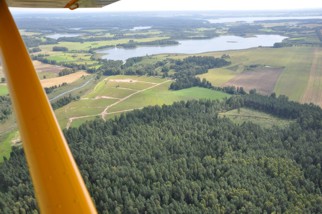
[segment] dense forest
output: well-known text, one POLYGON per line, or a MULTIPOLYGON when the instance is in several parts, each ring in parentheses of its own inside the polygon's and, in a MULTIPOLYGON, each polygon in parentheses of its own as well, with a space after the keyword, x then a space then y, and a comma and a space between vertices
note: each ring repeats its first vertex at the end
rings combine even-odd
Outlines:
POLYGON ((2 122, 6 120, 12 113, 12 109, 10 97, 8 96, 0 96, 0 122, 2 122))
POLYGON ((231 63, 228 55, 223 55, 222 57, 218 58, 206 56, 190 56, 180 60, 167 59, 159 61, 152 63, 140 63, 143 59, 143 57, 135 57, 127 59, 123 65, 123 61, 119 60, 102 60, 100 61, 102 65, 100 67, 96 72, 100 73, 107 76, 123 74, 124 75, 143 75, 158 76, 171 77, 175 79, 177 83, 172 83, 176 86, 171 87, 171 89, 179 90, 185 88, 196 86, 206 87, 210 87, 209 83, 202 83, 199 79, 199 84, 195 76, 199 74, 207 73, 209 69, 217 68, 229 65, 231 63), (173 74, 170 74, 169 70, 173 71, 173 74))
MULTIPOLYGON (((149 107, 124 114, 117 118, 106 122, 99 119, 65 131, 64 133, 99 212, 104 213, 272 213, 322 213, 322 173, 321 169, 322 157, 322 109, 313 105, 303 105, 290 101, 284 96, 274 96, 266 97, 255 94, 250 95, 234 96, 222 101, 197 101, 179 102, 169 106, 149 107), (218 113, 242 107, 258 110, 294 121, 288 127, 265 129, 248 121, 238 126, 227 118, 219 117, 218 113)), ((0 213, 37 213, 37 208, 22 149, 14 148, 10 158, 0 165, 0 213)))

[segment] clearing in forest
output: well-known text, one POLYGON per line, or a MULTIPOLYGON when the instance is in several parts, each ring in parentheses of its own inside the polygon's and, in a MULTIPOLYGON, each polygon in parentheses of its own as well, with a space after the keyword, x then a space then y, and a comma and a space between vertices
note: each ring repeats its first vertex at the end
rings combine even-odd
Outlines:
POLYGON ((253 110, 246 108, 240 108, 242 109, 237 109, 222 113, 220 113, 220 117, 226 117, 230 119, 236 124, 240 125, 244 123, 245 122, 251 122, 261 126, 263 128, 270 128, 274 126, 277 126, 281 128, 288 126, 293 121, 289 120, 281 119, 263 112, 253 110))

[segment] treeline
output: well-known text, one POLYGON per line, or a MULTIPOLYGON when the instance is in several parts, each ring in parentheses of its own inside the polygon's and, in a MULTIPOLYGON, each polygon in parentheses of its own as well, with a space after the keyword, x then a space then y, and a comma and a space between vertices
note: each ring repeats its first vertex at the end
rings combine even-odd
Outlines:
POLYGON ((42 38, 38 38, 34 36, 29 36, 23 35, 22 37, 24 41, 24 42, 28 48, 39 47, 41 45, 55 44, 57 43, 54 39, 46 38, 45 39, 45 40, 40 39, 42 38))
MULTIPOLYGON (((222 87, 218 87, 214 86, 208 81, 204 78, 202 80, 198 77, 193 76, 189 75, 182 75, 173 82, 171 84, 169 88, 171 90, 180 90, 193 87, 201 87, 218 91, 220 91, 233 95, 243 95, 247 94, 243 87, 228 86, 222 87)), ((248 92, 251 94, 256 94, 256 89, 253 89, 248 92)))
POLYGON ((51 49, 54 51, 56 51, 67 52, 68 50, 68 48, 60 46, 55 46, 51 49))
POLYGON ((76 70, 74 69, 68 69, 66 68, 64 69, 58 73, 59 76, 62 77, 60 76, 65 76, 76 72, 76 70))
POLYGON ((248 35, 246 34, 250 34, 263 33, 260 30, 263 28, 262 25, 246 24, 241 24, 239 25, 233 26, 229 27, 229 28, 228 32, 233 35, 244 36, 248 35))
POLYGON ((12 113, 12 109, 11 100, 9 96, 0 96, 0 123, 8 119, 8 118, 12 113))
POLYGON ((179 43, 178 41, 165 39, 166 40, 159 40, 147 42, 135 42, 132 40, 131 39, 128 43, 122 44, 118 44, 117 47, 128 48, 135 48, 139 46, 161 46, 174 45, 178 45, 179 43))
POLYGON ((36 47, 28 49, 29 53, 34 53, 41 52, 41 49, 39 47, 36 47))
MULTIPOLYGON (((182 60, 175 60, 169 69, 172 69, 176 72, 173 76, 176 80, 170 85, 170 89, 175 90, 179 90, 183 89, 198 86, 196 87, 201 87, 214 89, 211 83, 205 79, 201 80, 199 77, 195 77, 195 75, 206 73, 211 69, 226 66, 230 64, 230 61, 226 61, 229 57, 227 55, 223 55, 221 58, 196 56, 188 57, 182 60)), ((167 72, 166 70, 163 72, 167 72)))
POLYGON ((54 60, 50 60, 45 57, 49 56, 50 55, 41 54, 37 54, 39 55, 33 55, 32 58, 33 60, 37 60, 43 63, 47 64, 58 65, 73 69, 74 70, 85 70, 91 73, 97 72, 96 71, 96 69, 89 68, 87 65, 82 64, 78 64, 70 62, 58 62, 54 60))
POLYGON ((134 57, 132 58, 127 59, 125 63, 124 64, 122 60, 102 60, 100 61, 102 65, 101 66, 97 71, 97 72, 101 73, 106 76, 123 74, 121 75, 143 75, 156 76, 161 74, 155 70, 159 67, 159 64, 157 63, 152 64, 140 63, 143 59, 143 57, 134 57))
POLYGON ((180 81, 180 77, 181 78, 192 80, 193 76, 204 73, 208 72, 208 69, 216 68, 228 65, 231 63, 226 60, 230 57, 224 54, 222 58, 196 56, 188 57, 182 60, 178 60, 168 59, 160 61, 153 63, 140 63, 143 59, 143 57, 136 57, 128 59, 123 65, 123 61, 119 60, 102 60, 100 61, 102 65, 97 71, 105 75, 117 75, 121 74, 126 75, 144 75, 157 76, 172 77, 180 81), (169 74, 170 70, 174 71, 174 74, 169 74))
POLYGON ((60 87, 65 86, 68 84, 64 82, 64 83, 57 85, 56 85, 49 87, 45 87, 44 89, 46 94, 50 94, 51 93, 56 89, 60 87))
POLYGON ((196 87, 201 87, 206 88, 213 89, 213 87, 211 83, 205 79, 203 78, 202 80, 198 77, 187 75, 188 76, 183 76, 177 79, 170 85, 169 89, 174 90, 179 90, 187 88, 196 87))
MULTIPOLYGON (((277 98, 274 93, 269 97, 263 96, 256 94, 251 94, 244 97, 244 103, 247 107, 266 112, 274 115, 281 118, 292 119, 296 119, 301 126, 306 129, 313 129, 318 130, 318 134, 322 137, 322 122, 321 120, 322 116, 322 112, 320 107, 313 104, 300 104, 293 101, 289 101, 285 95, 281 95, 277 98)), ((322 182, 321 185, 322 188, 322 182)))
POLYGON ((170 68, 171 69, 175 70, 176 74, 175 77, 178 77, 183 73, 190 75, 196 75, 200 74, 207 73, 209 68, 210 69, 217 68, 229 65, 232 63, 228 61, 223 57, 219 58, 218 58, 207 56, 193 56, 185 58, 182 60, 174 60, 170 68))
MULTIPOLYGON (((88 188, 95 203, 99 213, 257 213, 322 213, 321 181, 322 147, 321 128, 312 129, 315 123, 322 121, 320 108, 313 106, 296 104, 300 110, 293 111, 306 112, 310 119, 305 122, 298 118, 293 118, 297 121, 285 128, 274 127, 270 129, 264 129, 257 125, 247 122, 238 126, 226 118, 219 117, 217 113, 232 109, 239 105, 259 110, 275 103, 272 114, 279 115, 285 105, 294 105, 283 98, 248 95, 244 96, 234 96, 224 101, 197 101, 179 102, 169 106, 150 107, 123 114, 119 118, 106 122, 98 120, 64 131, 66 138, 88 188)), ((14 148, 10 158, 0 165, 0 213, 29 213, 36 212, 37 208, 23 153, 20 149, 14 148)))
POLYGON ((79 100, 81 98, 78 96, 72 96, 70 93, 69 96, 64 96, 66 97, 60 98, 60 99, 56 101, 51 103, 53 110, 59 109, 60 108, 72 102, 73 101, 79 100))

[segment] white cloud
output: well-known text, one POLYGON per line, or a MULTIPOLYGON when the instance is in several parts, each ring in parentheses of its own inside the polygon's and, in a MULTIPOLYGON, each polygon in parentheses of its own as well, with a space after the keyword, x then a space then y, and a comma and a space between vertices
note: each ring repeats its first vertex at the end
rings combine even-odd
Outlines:
POLYGON ((108 6, 104 9, 111 11, 148 11, 171 10, 260 10, 264 10, 271 9, 269 10, 286 9, 293 9, 322 8, 322 1, 318 0, 120 0, 120 1, 108 6))
MULTIPOLYGON (((274 10, 297 9, 322 9, 322 0, 121 0, 113 4, 107 6, 102 9, 78 9, 74 12, 103 11, 169 11, 192 10, 196 11, 201 10, 274 10)), ((30 11, 38 12, 42 12, 46 11, 51 12, 57 11, 58 10, 42 9, 27 9, 30 11)), ((25 9, 14 8, 13 11, 24 11, 25 9)), ((58 12, 59 11, 69 12, 68 9, 63 10, 59 8, 58 12)))

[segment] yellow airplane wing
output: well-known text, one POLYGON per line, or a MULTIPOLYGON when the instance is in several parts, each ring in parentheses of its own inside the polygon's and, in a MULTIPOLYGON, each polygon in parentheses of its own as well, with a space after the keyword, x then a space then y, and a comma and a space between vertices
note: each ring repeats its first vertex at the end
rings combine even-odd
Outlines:
POLYGON ((100 7, 118 1, 116 0, 6 0, 0 0, 0 55, 4 72, 6 76, 9 89, 16 115, 26 157, 34 186, 36 196, 41 213, 96 213, 95 207, 87 190, 81 175, 58 124, 47 97, 42 87, 27 50, 16 26, 7 5, 14 7, 66 8, 75 9, 79 7, 100 7))
POLYGON ((81 8, 87 8, 102 7, 113 3, 118 1, 120 0, 69 0, 7 0, 7 3, 9 7, 13 7, 34 8, 63 8, 69 5, 77 4, 81 8))

